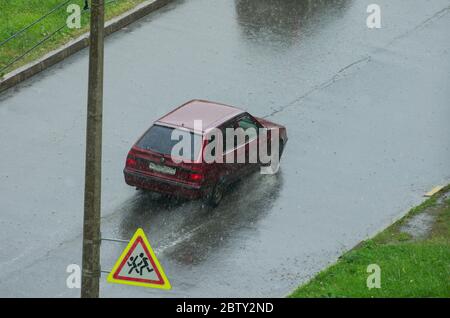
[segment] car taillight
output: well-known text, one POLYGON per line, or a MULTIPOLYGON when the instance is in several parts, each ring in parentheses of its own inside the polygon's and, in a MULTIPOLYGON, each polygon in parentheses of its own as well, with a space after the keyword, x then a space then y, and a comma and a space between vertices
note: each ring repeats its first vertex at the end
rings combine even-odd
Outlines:
POLYGON ((129 168, 135 168, 137 166, 137 162, 134 156, 130 155, 129 155, 126 160, 126 167, 129 168))
POLYGON ((190 173, 189 176, 189 180, 191 181, 198 182, 202 181, 203 177, 203 175, 198 173, 190 173))

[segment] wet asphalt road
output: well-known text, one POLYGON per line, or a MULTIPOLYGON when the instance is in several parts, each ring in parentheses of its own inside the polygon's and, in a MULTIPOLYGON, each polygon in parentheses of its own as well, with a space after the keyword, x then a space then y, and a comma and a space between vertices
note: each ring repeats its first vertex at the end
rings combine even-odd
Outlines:
MULTIPOLYGON (((367 5, 374 1, 314 1, 262 0, 179 0, 107 39, 106 43, 104 119, 103 204, 102 232, 104 237, 130 239, 137 227, 144 228, 173 286, 173 290, 166 292, 129 286, 109 285, 102 276, 101 295, 105 297, 212 296, 283 296, 335 260, 341 253, 389 224, 422 200, 422 194, 434 186, 450 182, 450 40, 450 0, 378 0, 382 8, 383 30, 368 30, 365 24, 367 5), (169 202, 155 195, 135 191, 123 182, 122 169, 128 148, 153 121, 176 106, 192 98, 209 99, 240 106, 257 116, 266 117, 287 126, 290 138, 279 175, 272 176, 254 175, 231 189, 221 206, 214 210, 203 207, 200 202, 169 202)), ((85 50, 0 96, 0 146, 2 157, 0 168, 0 296, 78 297, 79 290, 66 288, 66 265, 81 264, 81 244, 84 172, 85 111, 87 79, 87 54, 85 50)), ((110 269, 124 246, 117 243, 104 242, 102 246, 102 270, 110 269)))

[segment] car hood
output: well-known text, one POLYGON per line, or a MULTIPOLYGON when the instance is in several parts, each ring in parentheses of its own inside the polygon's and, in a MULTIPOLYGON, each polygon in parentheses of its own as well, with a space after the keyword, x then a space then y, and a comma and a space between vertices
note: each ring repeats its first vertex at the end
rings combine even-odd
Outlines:
POLYGON ((265 128, 270 130, 274 129, 278 129, 279 130, 280 138, 284 141, 282 142, 286 143, 288 139, 286 127, 282 125, 275 123, 266 119, 260 118, 255 117, 265 128))
POLYGON ((285 127, 284 126, 273 122, 266 119, 255 117, 263 126, 269 129, 274 128, 285 129, 285 127))

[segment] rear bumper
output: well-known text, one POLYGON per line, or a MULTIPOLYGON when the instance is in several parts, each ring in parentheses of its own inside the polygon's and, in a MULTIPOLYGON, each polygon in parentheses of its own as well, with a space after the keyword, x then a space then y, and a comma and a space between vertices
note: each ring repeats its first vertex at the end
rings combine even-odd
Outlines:
POLYGON ((124 171, 125 182, 129 185, 148 190, 160 193, 173 195, 190 199, 196 199, 202 197, 204 193, 204 189, 199 185, 191 185, 147 175, 143 173, 136 171, 129 170, 125 168, 124 171))

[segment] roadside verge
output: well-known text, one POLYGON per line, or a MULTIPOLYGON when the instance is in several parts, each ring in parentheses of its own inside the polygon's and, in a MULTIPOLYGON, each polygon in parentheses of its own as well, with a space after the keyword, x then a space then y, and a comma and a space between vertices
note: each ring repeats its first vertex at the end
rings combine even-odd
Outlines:
POLYGON ((371 239, 363 242, 350 251, 341 256, 337 263, 321 272, 309 282, 296 290, 288 297, 295 298, 320 297, 353 297, 357 298, 388 297, 399 298, 410 297, 450 297, 450 184, 418 206, 409 211, 407 215, 371 239))

